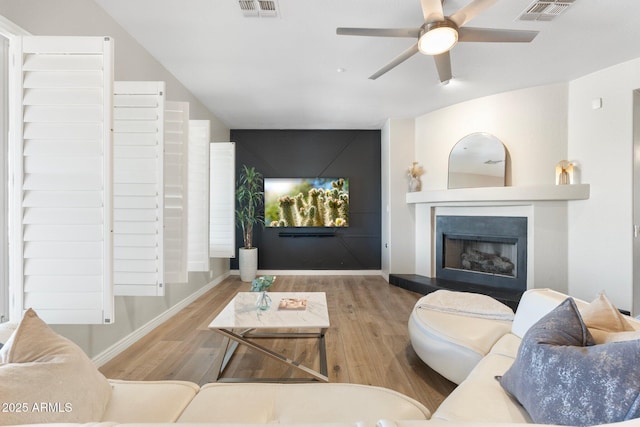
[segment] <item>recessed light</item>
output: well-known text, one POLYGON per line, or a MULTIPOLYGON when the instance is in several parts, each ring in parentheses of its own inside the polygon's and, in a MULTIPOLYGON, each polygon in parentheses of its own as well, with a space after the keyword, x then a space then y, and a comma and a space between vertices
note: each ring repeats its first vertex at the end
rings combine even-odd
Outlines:
POLYGON ((339 73, 347 72, 346 71, 346 69, 341 67, 340 67, 335 70, 339 73))

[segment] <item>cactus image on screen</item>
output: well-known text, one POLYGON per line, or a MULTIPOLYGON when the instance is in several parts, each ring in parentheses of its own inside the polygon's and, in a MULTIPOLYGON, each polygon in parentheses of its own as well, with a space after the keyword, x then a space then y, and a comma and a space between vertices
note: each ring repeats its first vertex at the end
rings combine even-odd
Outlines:
POLYGON ((349 223, 349 187, 348 180, 344 178, 265 178, 265 224, 270 227, 347 227, 349 223))

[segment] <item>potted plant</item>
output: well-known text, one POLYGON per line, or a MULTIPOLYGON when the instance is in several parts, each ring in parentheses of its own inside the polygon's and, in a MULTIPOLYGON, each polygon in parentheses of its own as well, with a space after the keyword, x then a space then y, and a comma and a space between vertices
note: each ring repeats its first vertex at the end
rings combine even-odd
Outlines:
POLYGON ((260 208, 263 204, 264 195, 263 188, 263 176, 253 168, 243 164, 241 169, 239 178, 237 183, 236 194, 237 205, 236 210, 236 218, 237 224, 241 227, 244 245, 239 251, 239 267, 241 280, 245 282, 250 282, 256 277, 257 267, 258 251, 253 245, 253 233, 254 225, 263 223, 263 218, 260 208))

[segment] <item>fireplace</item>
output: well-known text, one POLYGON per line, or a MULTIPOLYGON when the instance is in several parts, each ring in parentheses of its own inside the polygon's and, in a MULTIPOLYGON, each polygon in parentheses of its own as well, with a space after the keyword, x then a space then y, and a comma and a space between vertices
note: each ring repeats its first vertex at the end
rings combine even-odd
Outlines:
POLYGON ((455 216, 444 215, 436 217, 436 278, 519 291, 527 290, 527 217, 475 216, 455 216))

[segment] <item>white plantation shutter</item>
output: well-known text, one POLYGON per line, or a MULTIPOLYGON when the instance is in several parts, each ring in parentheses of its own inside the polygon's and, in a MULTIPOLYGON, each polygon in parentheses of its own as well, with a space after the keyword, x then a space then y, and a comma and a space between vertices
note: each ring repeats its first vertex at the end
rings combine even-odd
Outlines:
POLYGON ((9 78, 7 73, 9 66, 9 40, 0 35, 0 149, 2 154, 0 158, 0 205, 0 223, 3 227, 0 231, 0 322, 8 321, 10 316, 9 309, 9 273, 8 230, 7 226, 8 222, 8 196, 7 192, 9 187, 8 172, 8 141, 9 118, 8 85, 9 78))
POLYGON ((227 143, 210 143, 210 234, 209 238, 210 250, 210 256, 216 258, 233 258, 235 254, 235 145, 232 141, 227 143))
POLYGON ((164 295, 163 240, 163 215, 164 197, 163 180, 164 158, 164 132, 165 82, 133 82, 115 81, 114 86, 114 276, 115 295, 156 296, 164 295))
POLYGON ((189 126, 188 189, 188 271, 209 271, 209 160, 210 120, 189 120, 189 126))
POLYGON ((185 102, 166 101, 165 106, 165 151, 164 174, 165 206, 164 212, 165 254, 165 282, 178 283, 185 283, 188 279, 187 273, 188 235, 188 151, 189 104, 185 102))
POLYGON ((32 307, 47 323, 113 323, 112 247, 111 152, 113 49, 112 39, 100 37, 46 37, 24 36, 12 40, 17 107, 21 108, 12 120, 11 141, 12 168, 10 253, 13 294, 12 317, 20 318, 25 309, 32 307))

